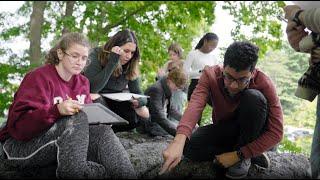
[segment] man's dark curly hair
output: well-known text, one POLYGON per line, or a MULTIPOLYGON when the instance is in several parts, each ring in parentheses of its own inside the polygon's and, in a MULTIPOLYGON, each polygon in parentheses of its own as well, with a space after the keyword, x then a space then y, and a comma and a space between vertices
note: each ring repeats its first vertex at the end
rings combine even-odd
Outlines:
POLYGON ((234 42, 228 47, 224 56, 224 67, 228 66, 234 69, 238 72, 240 71, 247 70, 253 71, 255 68, 256 64, 258 60, 258 56, 259 48, 255 45, 249 42, 234 42))

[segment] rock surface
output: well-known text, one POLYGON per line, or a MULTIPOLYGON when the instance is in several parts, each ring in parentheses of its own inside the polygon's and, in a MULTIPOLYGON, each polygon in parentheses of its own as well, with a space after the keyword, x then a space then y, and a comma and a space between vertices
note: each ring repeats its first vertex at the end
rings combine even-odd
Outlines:
MULTIPOLYGON (((140 179, 161 178, 211 178, 215 179, 224 177, 225 170, 214 166, 212 162, 192 162, 184 160, 174 169, 169 173, 159 176, 158 173, 163 162, 162 152, 167 146, 173 138, 172 136, 164 137, 158 137, 150 138, 148 135, 130 132, 122 132, 116 134, 127 151, 134 167, 140 179)), ((308 170, 310 167, 308 158, 300 154, 281 153, 273 152, 267 152, 268 155, 271 161, 271 165, 269 169, 264 170, 255 165, 251 165, 247 179, 273 179, 277 178, 284 179, 302 179, 311 178, 308 174, 308 170)), ((0 178, 37 178, 55 178, 55 165, 45 168, 20 171, 12 170, 8 169, 5 171, 0 172, 0 178)))

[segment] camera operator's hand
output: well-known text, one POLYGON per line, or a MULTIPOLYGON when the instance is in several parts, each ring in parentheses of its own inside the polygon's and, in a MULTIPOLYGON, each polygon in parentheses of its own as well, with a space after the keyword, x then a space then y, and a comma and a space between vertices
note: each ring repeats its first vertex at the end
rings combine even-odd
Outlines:
POLYGON ((288 5, 283 8, 285 13, 285 18, 289 20, 292 20, 294 17, 297 11, 299 11, 301 8, 299 6, 295 5, 288 5))
POLYGON ((308 33, 303 29, 307 28, 303 25, 304 24, 297 26, 297 23, 293 21, 295 14, 301 9, 299 6, 295 5, 288 5, 283 8, 285 13, 285 18, 288 19, 287 27, 286 28, 286 32, 289 43, 291 47, 297 51, 300 51, 299 44, 299 43, 304 37, 308 35, 308 33))
POLYGON ((308 34, 304 29, 306 28, 303 26, 296 26, 296 23, 291 20, 288 20, 287 26, 286 28, 286 32, 288 40, 289 43, 291 47, 297 51, 300 51, 299 47, 299 43, 302 39, 308 35, 308 34))

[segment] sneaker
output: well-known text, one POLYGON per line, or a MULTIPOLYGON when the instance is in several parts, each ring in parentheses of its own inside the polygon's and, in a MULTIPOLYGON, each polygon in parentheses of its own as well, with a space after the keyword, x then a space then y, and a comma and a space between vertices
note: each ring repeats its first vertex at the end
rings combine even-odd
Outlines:
POLYGON ((228 168, 228 169, 225 176, 228 178, 233 179, 241 179, 246 177, 248 173, 251 163, 250 157, 249 159, 247 159, 240 161, 232 166, 228 168))
POLYGON ((270 160, 265 152, 260 155, 255 157, 253 157, 251 159, 251 163, 256 165, 260 167, 261 168, 266 169, 270 167, 270 160))

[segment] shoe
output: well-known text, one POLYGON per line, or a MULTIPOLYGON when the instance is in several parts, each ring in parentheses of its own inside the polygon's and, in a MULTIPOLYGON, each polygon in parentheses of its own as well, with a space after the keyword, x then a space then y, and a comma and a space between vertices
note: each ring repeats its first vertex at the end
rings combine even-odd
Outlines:
POLYGON ((256 165, 262 168, 266 169, 270 167, 270 160, 266 153, 265 152, 260 155, 255 157, 253 157, 251 159, 251 163, 256 165))
POLYGON ((228 168, 228 169, 225 176, 228 178, 233 179, 241 179, 246 177, 248 173, 249 169, 251 165, 251 158, 240 161, 232 166, 228 168))

